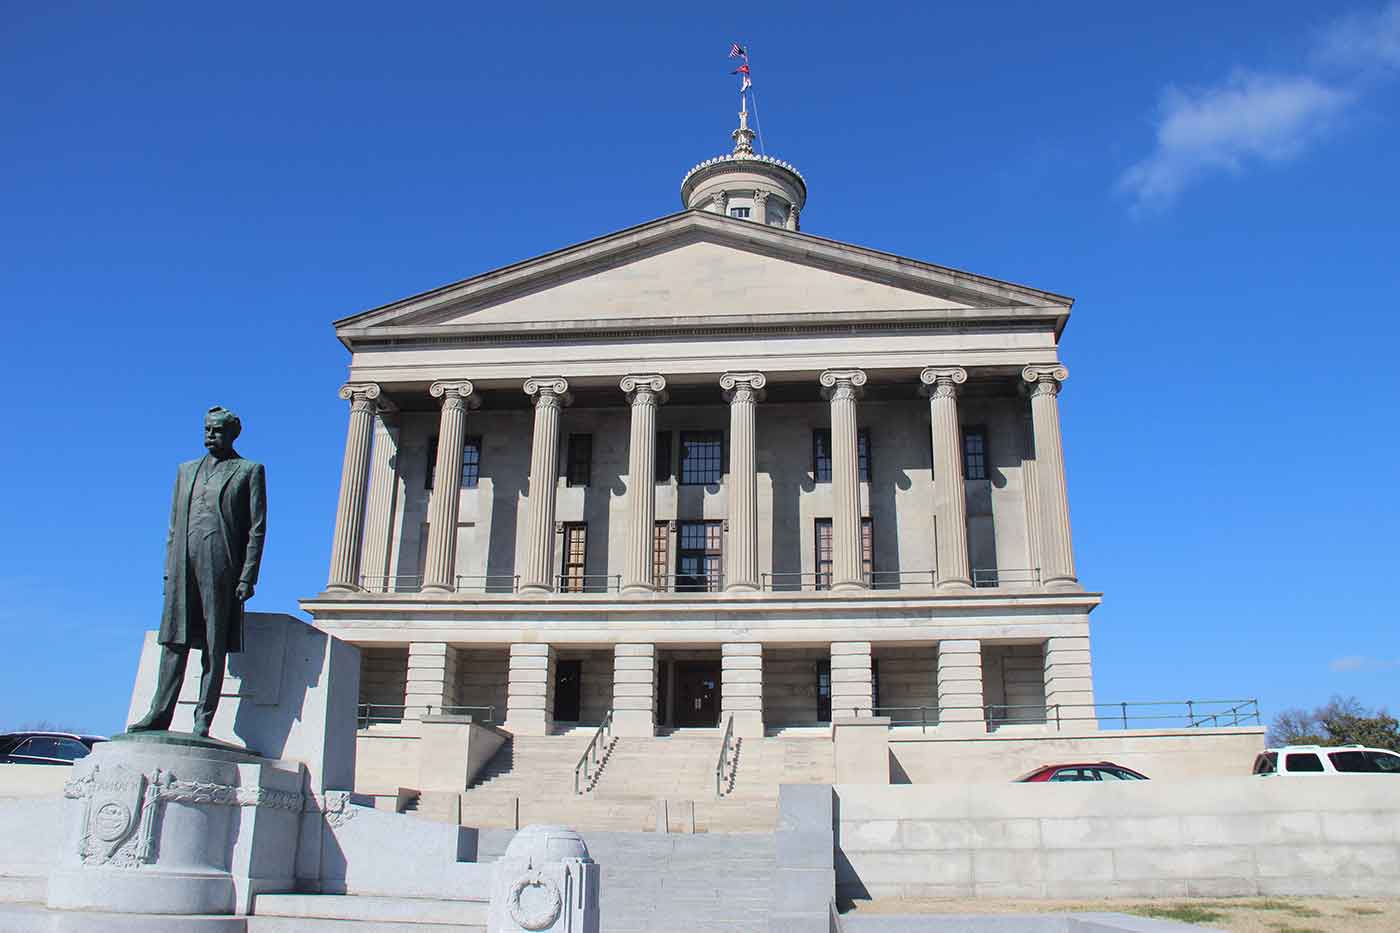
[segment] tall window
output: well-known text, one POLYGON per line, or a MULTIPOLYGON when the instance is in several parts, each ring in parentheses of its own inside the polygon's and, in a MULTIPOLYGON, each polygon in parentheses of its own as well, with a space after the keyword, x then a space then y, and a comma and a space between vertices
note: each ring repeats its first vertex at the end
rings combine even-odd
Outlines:
POLYGON ((988 478, 987 463, 986 430, 982 427, 969 427, 963 429, 962 435, 964 464, 964 478, 970 480, 984 480, 988 478))
POLYGON ((655 583, 664 590, 666 578, 669 572, 669 544, 670 534, 668 521, 657 521, 654 527, 653 550, 653 574, 655 583))
MULTIPOLYGON (((832 476, 832 444, 830 429, 815 429, 813 433, 813 471, 814 481, 818 483, 830 483, 832 476)), ((857 435, 858 477, 861 482, 869 482, 871 475, 871 450, 869 429, 859 429, 857 435)))
POLYGON ((829 659, 817 660, 815 666, 817 706, 817 722, 829 722, 832 716, 831 703, 831 663, 829 659))
POLYGON ((673 474, 672 453, 672 431, 663 431, 656 434, 655 464, 655 482, 669 482, 673 474))
POLYGON ((729 216, 736 218, 745 219, 749 218, 751 210, 749 207, 733 207, 729 209, 729 216))
MULTIPOLYGON (((464 439, 462 474, 460 484, 462 488, 478 488, 480 474, 481 436, 470 436, 464 439)), ((438 450, 438 437, 434 436, 429 441, 425 486, 430 491, 434 486, 436 462, 438 450)))
MULTIPOLYGON (((829 589, 832 583, 833 565, 833 533, 832 518, 816 518, 815 523, 815 553, 816 589, 821 590, 829 589)), ((867 581, 873 570, 873 524, 871 518, 863 518, 861 526, 862 569, 867 581)))
POLYGON ((566 523, 564 527, 564 551, 559 589, 564 592, 584 592, 586 581, 585 577, 586 559, 586 523, 566 523))
POLYGON ((676 569, 676 592, 717 591, 721 588, 722 534, 722 525, 720 521, 689 521, 679 523, 679 540, 676 569))
POLYGON ((568 439, 566 480, 567 486, 588 486, 591 476, 593 440, 591 434, 570 434, 568 439))
POLYGON ((722 431, 701 431, 697 432, 681 432, 680 438, 681 454, 681 474, 680 481, 682 485, 702 485, 717 484, 721 481, 723 448, 722 431))

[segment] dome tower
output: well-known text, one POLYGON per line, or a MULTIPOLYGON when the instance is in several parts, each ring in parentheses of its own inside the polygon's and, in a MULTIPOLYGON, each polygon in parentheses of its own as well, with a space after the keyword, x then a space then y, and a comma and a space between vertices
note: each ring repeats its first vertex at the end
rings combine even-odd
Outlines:
POLYGON ((746 107, 739 114, 739 127, 733 131, 734 147, 733 152, 701 162, 686 174, 681 185, 681 199, 686 209, 700 209, 792 230, 800 229, 800 213, 805 204, 806 192, 805 182, 799 172, 789 163, 754 151, 753 142, 756 134, 748 126, 748 113, 746 107))

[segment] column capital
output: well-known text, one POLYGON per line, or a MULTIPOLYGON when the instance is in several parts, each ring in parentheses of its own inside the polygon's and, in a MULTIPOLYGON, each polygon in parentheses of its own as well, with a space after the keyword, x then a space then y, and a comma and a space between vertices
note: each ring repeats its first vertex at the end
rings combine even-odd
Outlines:
POLYGON ((956 395, 956 387, 966 382, 968 377, 965 369, 961 367, 927 367, 920 373, 920 380, 926 388, 926 393, 931 397, 947 397, 956 395))
POLYGON ((651 400, 657 402, 664 402, 666 398, 665 393, 666 381, 664 377, 658 374, 632 374, 623 377, 618 385, 627 396, 629 404, 634 404, 640 400, 651 400))
POLYGON ((568 382, 563 377, 555 376, 545 376, 543 377, 531 377, 523 382, 523 391, 530 397, 536 405, 569 405, 572 401, 572 397, 568 391, 568 382))
POLYGON ((477 408, 480 404, 480 397, 475 394, 473 384, 465 379, 455 381, 439 381, 432 383, 429 389, 429 393, 432 397, 442 399, 443 407, 464 407, 477 408))
POLYGON ((819 376, 819 384, 824 387, 823 395, 829 400, 836 397, 854 397, 857 389, 865 385, 867 381, 866 373, 862 370, 856 369, 830 369, 822 372, 819 376))
POLYGON ((352 410, 360 411, 367 410, 372 412, 381 411, 393 411, 396 407, 388 398, 382 396, 382 387, 376 383, 346 383, 338 389, 338 394, 341 399, 350 401, 352 410))
POLYGON ((756 372, 727 372, 721 376, 719 381, 727 402, 732 403, 737 402, 741 403, 755 401, 762 397, 762 390, 766 384, 766 375, 756 372))
POLYGON ((1061 364, 1035 364, 1024 367, 1021 375, 1032 395, 1048 394, 1053 396, 1058 394, 1062 383, 1068 378, 1068 369, 1061 364))
POLYGON ((712 212, 723 215, 726 214, 726 211, 729 195, 727 191, 721 190, 712 193, 712 212))

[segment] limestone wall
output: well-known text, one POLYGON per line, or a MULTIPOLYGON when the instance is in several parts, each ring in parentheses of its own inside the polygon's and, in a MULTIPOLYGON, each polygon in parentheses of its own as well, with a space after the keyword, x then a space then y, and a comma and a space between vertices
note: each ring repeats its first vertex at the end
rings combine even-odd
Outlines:
MULTIPOLYGON (((407 646, 376 647, 372 646, 361 646, 360 703, 400 706, 405 704, 408 651, 407 646)), ((378 712, 388 714, 388 710, 378 712)))
POLYGON ((508 679, 509 653, 507 649, 477 649, 459 648, 455 650, 456 660, 456 678, 453 689, 454 703, 459 706, 494 707, 494 721, 498 723, 505 719, 508 679))
POLYGON ((873 647, 873 659, 878 671, 878 705, 888 711, 877 713, 897 720, 918 719, 919 713, 914 707, 930 707, 927 716, 936 718, 937 697, 937 649, 935 645, 913 645, 881 648, 878 644, 873 647))
POLYGON ((763 716, 765 725, 772 726, 787 724, 809 724, 817 721, 817 662, 830 659, 829 647, 816 648, 783 648, 765 650, 763 657, 763 716))
POLYGON ((955 784, 920 786, 837 785, 836 890, 844 896, 945 896, 1078 898, 1111 896, 1392 895, 1400 886, 1400 799, 1387 776, 1354 775, 1312 779, 1238 777, 1177 783, 1159 781, 1079 784, 955 784))
POLYGON ((1104 731, 1078 737, 1046 731, 1054 726, 1006 725, 984 738, 940 738, 935 728, 921 735, 916 727, 895 728, 890 735, 891 770, 894 783, 924 784, 962 781, 1009 782, 1039 766, 1054 763, 1109 761, 1137 770, 1157 782, 1249 775, 1255 755, 1264 748, 1264 729, 1257 727, 1206 729, 1104 731))
POLYGON ((49 797, 60 795, 63 791, 64 785, 71 777, 71 766, 53 766, 0 763, 0 800, 16 798, 49 797))

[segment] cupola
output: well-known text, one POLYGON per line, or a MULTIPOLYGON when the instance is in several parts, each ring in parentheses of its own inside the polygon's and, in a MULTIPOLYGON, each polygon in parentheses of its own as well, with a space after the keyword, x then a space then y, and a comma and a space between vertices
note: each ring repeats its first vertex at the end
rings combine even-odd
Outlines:
POLYGON ((682 203, 688 209, 697 209, 793 230, 800 230, 800 213, 805 204, 806 192, 805 182, 799 172, 789 163, 754 151, 753 144, 756 134, 748 125, 749 115, 746 108, 739 113, 739 127, 733 131, 734 147, 732 153, 715 157, 698 164, 685 175, 681 187, 682 203))

